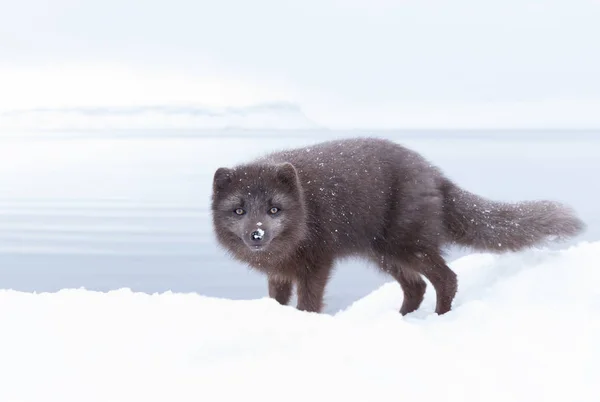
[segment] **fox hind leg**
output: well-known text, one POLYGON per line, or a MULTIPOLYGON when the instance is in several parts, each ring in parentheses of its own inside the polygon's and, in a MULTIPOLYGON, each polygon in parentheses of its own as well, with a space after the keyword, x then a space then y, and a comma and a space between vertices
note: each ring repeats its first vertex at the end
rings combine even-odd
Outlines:
POLYGON ((413 312, 419 308, 423 300, 426 289, 426 283, 419 273, 401 264, 397 261, 391 261, 384 259, 377 261, 377 262, 381 269, 396 279, 402 289, 404 297, 400 312, 403 315, 413 312))
POLYGON ((455 273, 448 267, 445 261, 438 252, 430 252, 426 253, 420 253, 410 261, 410 267, 427 278, 433 286, 436 292, 436 308, 435 312, 439 315, 445 314, 451 310, 453 300, 456 294, 458 286, 457 277, 455 273))
POLYGON ((423 301, 426 289, 426 283, 420 275, 419 273, 407 268, 400 268, 394 276, 395 279, 399 282, 404 294, 403 302, 399 312, 403 315, 411 313, 418 309, 423 301))

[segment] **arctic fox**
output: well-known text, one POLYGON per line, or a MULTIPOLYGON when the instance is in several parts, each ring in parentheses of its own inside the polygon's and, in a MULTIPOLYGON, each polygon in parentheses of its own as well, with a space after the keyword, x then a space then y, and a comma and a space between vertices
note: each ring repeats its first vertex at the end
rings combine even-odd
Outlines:
POLYGON ((586 226, 569 207, 552 201, 528 201, 512 204, 488 200, 460 188, 416 152, 388 140, 369 138, 354 138, 326 142, 302 148, 272 153, 246 164, 231 168, 220 167, 214 174, 212 202, 213 223, 218 241, 233 257, 266 274, 269 295, 283 305, 289 304, 293 286, 296 286, 299 311, 322 312, 324 294, 335 260, 342 257, 359 256, 369 259, 398 282, 405 296, 399 312, 404 315, 419 309, 427 286, 422 275, 430 281, 436 292, 436 314, 450 312, 457 287, 457 278, 442 256, 443 245, 455 244, 493 252, 514 251, 543 243, 551 238, 562 240, 580 234, 586 226))

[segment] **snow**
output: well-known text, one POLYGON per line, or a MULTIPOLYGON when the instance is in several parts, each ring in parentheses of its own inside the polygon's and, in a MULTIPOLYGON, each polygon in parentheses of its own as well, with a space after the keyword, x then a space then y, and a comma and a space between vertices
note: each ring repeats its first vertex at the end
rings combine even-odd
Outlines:
POLYGON ((8 133, 17 131, 40 130, 90 130, 123 129, 229 129, 233 128, 256 129, 306 129, 319 127, 307 118, 299 106, 285 102, 260 104, 238 107, 229 107, 173 105, 121 107, 40 108, 34 109, 0 109, 0 132, 8 133))
POLYGON ((255 240, 261 240, 264 236, 265 233, 263 229, 258 228, 255 232, 252 233, 252 238, 255 240))
POLYGON ((266 297, 252 300, 230 300, 183 293, 143 294, 124 289, 102 293, 75 288, 52 293, 34 293, 0 290, 0 372, 2 401, 181 401, 295 401, 318 400, 362 401, 432 400, 457 401, 594 401, 600 393, 600 279, 600 242, 584 242, 561 250, 531 250, 507 255, 473 254, 450 263, 459 276, 459 290, 452 312, 439 317, 433 313, 434 293, 429 287, 423 307, 413 314, 403 317, 397 312, 403 298, 398 285, 391 281, 346 309, 330 315, 299 312, 291 306, 281 306, 266 297))

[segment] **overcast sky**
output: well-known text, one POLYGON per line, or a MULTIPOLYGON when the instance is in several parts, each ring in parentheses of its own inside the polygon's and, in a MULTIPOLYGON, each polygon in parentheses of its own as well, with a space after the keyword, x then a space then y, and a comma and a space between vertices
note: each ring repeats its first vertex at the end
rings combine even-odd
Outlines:
POLYGON ((310 117, 329 126, 380 126, 448 119, 534 120, 543 125, 600 125, 600 5, 600 1, 584 0, 542 1, 520 0, 398 0, 394 1, 326 0, 313 1, 253 0, 206 1, 198 0, 140 1, 0 0, 0 87, 0 108, 173 103, 193 103, 224 106, 283 100, 299 103, 310 117))

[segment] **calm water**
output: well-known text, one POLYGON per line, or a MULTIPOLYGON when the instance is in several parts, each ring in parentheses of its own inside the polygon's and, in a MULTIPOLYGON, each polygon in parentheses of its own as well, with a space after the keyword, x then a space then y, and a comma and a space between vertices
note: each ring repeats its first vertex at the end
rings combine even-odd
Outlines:
MULTIPOLYGON (((600 132, 471 132, 339 132, 315 131, 287 133, 234 131, 210 132, 177 131, 159 132, 122 131, 114 132, 20 135, 0 137, 0 287, 39 292, 78 287, 103 291, 125 287, 144 292, 196 292, 207 296, 243 299, 266 296, 265 279, 229 258, 214 242, 208 208, 212 176, 217 167, 241 162, 267 151, 317 142, 327 138, 370 134, 392 139, 418 150, 464 187, 488 197, 509 201, 531 198, 550 198, 564 201, 574 206, 589 225, 588 232, 578 240, 600 239, 600 186, 596 183, 600 169, 600 132)), ((339 264, 328 291, 328 311, 336 312, 390 280, 362 261, 344 261, 339 264)), ((460 256, 465 251, 451 250, 450 259, 460 256)))

